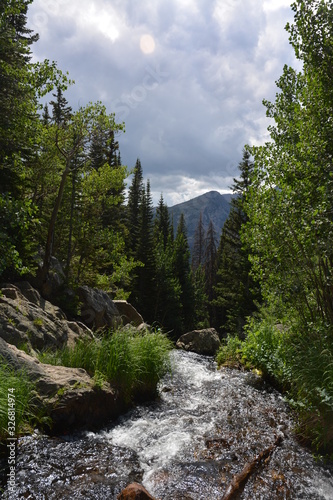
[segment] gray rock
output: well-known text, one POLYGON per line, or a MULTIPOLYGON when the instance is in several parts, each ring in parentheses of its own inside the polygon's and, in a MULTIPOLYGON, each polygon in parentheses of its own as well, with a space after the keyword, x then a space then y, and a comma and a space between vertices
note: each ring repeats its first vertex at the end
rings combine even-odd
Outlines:
POLYGON ((99 289, 91 288, 87 286, 82 286, 78 288, 78 294, 81 304, 81 318, 84 323, 91 328, 118 327, 121 323, 121 319, 117 307, 109 296, 105 291, 99 289))
POLYGON ((7 342, 20 348, 23 347, 29 351, 34 350, 41 350, 49 348, 54 349, 73 344, 77 338, 89 336, 93 336, 92 332, 85 326, 68 322, 65 315, 61 309, 41 297, 38 291, 33 288, 28 282, 22 282, 15 285, 9 284, 2 284, 0 287, 0 337, 7 342))
POLYGON ((176 348, 182 349, 200 354, 214 356, 219 348, 220 344, 219 336, 214 328, 210 328, 206 329, 200 330, 195 330, 182 335, 178 340, 176 344, 176 348))
POLYGON ((29 276, 29 279, 33 285, 41 289, 44 297, 50 300, 57 295, 59 291, 64 285, 66 282, 66 277, 62 265, 58 259, 51 255, 50 266, 46 278, 46 282, 42 271, 43 266, 44 254, 44 250, 39 248, 39 251, 35 258, 37 266, 36 276, 29 276))
POLYGON ((125 300, 114 300, 113 302, 117 309, 121 318, 123 325, 130 324, 134 326, 138 327, 144 323, 143 317, 138 312, 132 305, 125 300))
POLYGON ((125 409, 125 405, 116 392, 106 381, 101 387, 96 387, 95 383, 85 370, 60 366, 54 366, 41 363, 35 358, 0 339, 0 357, 16 371, 24 371, 28 378, 35 383, 38 395, 39 404, 43 406, 47 416, 51 418, 53 432, 82 427, 96 427, 112 418, 116 418, 125 409))

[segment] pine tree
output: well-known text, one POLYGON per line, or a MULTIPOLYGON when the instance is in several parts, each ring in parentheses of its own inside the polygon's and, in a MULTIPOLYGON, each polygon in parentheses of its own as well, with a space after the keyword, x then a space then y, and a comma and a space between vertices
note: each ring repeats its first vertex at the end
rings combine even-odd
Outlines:
POLYGON ((121 164, 119 148, 119 144, 118 141, 115 141, 115 132, 111 129, 108 130, 104 128, 103 129, 102 124, 94 130, 92 136, 89 154, 89 158, 91 163, 91 167, 97 170, 101 167, 106 163, 113 167, 120 166, 121 164))
POLYGON ((218 326, 225 333, 242 336, 246 317, 256 310, 256 304, 260 297, 260 291, 250 276, 251 265, 248 258, 249 252, 242 244, 240 234, 242 227, 247 221, 247 216, 243 209, 245 201, 251 182, 251 176, 254 166, 249 153, 246 149, 243 153, 243 158, 239 165, 240 173, 240 179, 234 179, 233 191, 237 196, 233 198, 231 210, 228 218, 223 227, 218 255, 218 261, 217 282, 215 286, 216 299, 212 301, 216 307, 218 326))
POLYGON ((117 160, 117 165, 120 166, 122 165, 122 163, 120 151, 118 151, 117 160))
POLYGON ((135 254, 138 242, 139 234, 139 221, 140 205, 144 189, 143 178, 143 172, 140 160, 137 159, 133 175, 132 183, 129 189, 127 210, 128 214, 129 247, 132 255, 135 254))
POLYGON ((194 242, 192 258, 192 270, 195 272, 198 267, 203 265, 204 261, 204 244, 205 234, 202 217, 202 212, 200 212, 199 220, 194 236, 194 242))
POLYGON ((161 325, 165 329, 169 332, 170 337, 177 338, 177 332, 182 331, 183 320, 182 315, 181 292, 181 287, 178 278, 174 275, 173 248, 173 243, 170 235, 165 246, 164 242, 163 233, 160 233, 158 241, 155 236, 154 254, 155 256, 155 266, 154 287, 155 291, 153 305, 154 303, 154 321, 161 325))
POLYGON ((203 265, 199 265, 194 272, 192 268, 192 281, 193 295, 194 315, 193 326, 196 328, 205 328, 210 326, 208 310, 208 303, 206 291, 206 278, 205 271, 203 265))
POLYGON ((215 295, 214 287, 216 283, 217 261, 216 234, 214 226, 211 220, 210 220, 205 239, 204 263, 205 279, 205 290, 207 298, 209 315, 210 320, 210 324, 215 324, 215 318, 213 302, 215 295))
POLYGON ((45 104, 43 110, 42 117, 42 121, 43 125, 47 127, 50 124, 51 120, 51 116, 49 112, 49 108, 47 104, 45 104))
MULTIPOLYGON (((119 174, 123 168, 119 162, 120 158, 119 145, 118 141, 115 141, 115 133, 112 128, 108 129, 101 124, 93 131, 89 153, 90 167, 98 171, 107 164, 113 169, 116 175, 116 169, 119 169, 119 174)), ((109 187, 108 195, 110 199, 105 204, 103 215, 103 223, 104 227, 111 226, 120 230, 125 231, 125 211, 124 207, 125 195, 125 182, 121 184, 114 184, 109 187), (110 203, 111 198, 115 200, 115 203, 110 203)), ((122 178, 119 175, 118 179, 122 178)))
POLYGON ((134 290, 133 292, 135 304, 147 321, 154 321, 152 304, 154 303, 155 291, 154 281, 155 273, 154 239, 153 230, 153 207, 150 188, 150 181, 148 180, 142 193, 139 207, 138 228, 138 237, 135 252, 135 259, 143 264, 143 267, 138 268, 137 272, 137 276, 134 282, 134 290))
POLYGON ((186 330, 193 328, 194 324, 194 293, 192 281, 190 262, 190 252, 188 243, 186 225, 184 215, 181 214, 174 243, 174 274, 180 283, 181 291, 182 317, 182 324, 181 331, 176 333, 182 333, 186 330))
POLYGON ((28 196, 25 195, 25 181, 29 164, 33 163, 33 159, 36 153, 38 122, 36 90, 32 76, 30 59, 31 55, 30 46, 39 38, 26 27, 27 21, 27 9, 30 1, 24 0, 11 1, 7 0, 2 0, 0 4, 0 239, 1 243, 0 258, 0 275, 2 279, 9 279, 27 271, 31 263, 31 256, 36 249, 31 235, 35 228, 35 211, 28 196))
POLYGON ((121 162, 119 164, 119 159, 118 155, 118 151, 120 156, 119 147, 119 143, 115 139, 115 135, 114 130, 111 129, 107 131, 107 138, 106 159, 108 164, 113 167, 120 166, 121 162))
POLYGON ((171 227, 169 213, 167 205, 164 202, 163 196, 161 193, 160 199, 158 205, 156 209, 156 214, 154 222, 154 234, 156 245, 159 241, 161 236, 162 236, 163 245, 165 250, 171 234, 171 227))
POLYGON ((37 111, 36 89, 32 83, 30 62, 31 56, 30 45, 38 40, 38 35, 33 35, 31 30, 26 27, 27 21, 27 11, 30 0, 18 0, 14 2, 7 0, 2 0, 0 7, 0 192, 6 192, 18 195, 22 187, 21 175, 23 174, 26 163, 31 159, 35 149, 36 123, 38 118, 37 111))
POLYGON ((54 96, 55 100, 50 101, 50 105, 52 106, 52 118, 53 122, 58 126, 56 127, 61 127, 61 126, 65 127, 71 118, 72 114, 72 109, 69 105, 67 99, 63 96, 63 92, 60 86, 59 88, 58 86, 56 94, 51 94, 54 96))

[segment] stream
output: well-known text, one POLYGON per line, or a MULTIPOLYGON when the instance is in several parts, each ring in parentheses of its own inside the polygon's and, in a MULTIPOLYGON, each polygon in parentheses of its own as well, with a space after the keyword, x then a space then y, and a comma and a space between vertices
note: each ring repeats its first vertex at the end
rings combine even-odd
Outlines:
POLYGON ((161 500, 209 500, 222 499, 233 478, 265 450, 271 450, 256 465, 233 498, 253 500, 288 499, 333 500, 333 465, 315 461, 309 451, 297 442, 293 433, 294 423, 290 411, 281 394, 267 385, 256 374, 224 368, 217 371, 214 359, 182 351, 172 351, 173 371, 159 383, 159 400, 135 408, 99 432, 86 432, 75 435, 53 438, 37 433, 19 440, 17 453, 15 494, 4 494, 3 498, 18 499, 115 499, 124 487, 134 481, 142 483, 151 494, 161 500))

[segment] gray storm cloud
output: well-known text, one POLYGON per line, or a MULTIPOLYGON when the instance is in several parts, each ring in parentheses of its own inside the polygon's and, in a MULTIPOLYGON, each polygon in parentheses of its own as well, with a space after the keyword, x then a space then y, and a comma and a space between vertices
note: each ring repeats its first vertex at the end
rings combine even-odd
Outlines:
POLYGON ((40 34, 40 40, 33 48, 34 58, 56 60, 61 70, 68 71, 76 83, 66 94, 73 108, 91 101, 102 100, 110 112, 115 111, 118 121, 125 121, 126 133, 119 137, 122 159, 130 169, 140 157, 145 177, 150 179, 155 202, 161 192, 169 205, 180 202, 210 190, 227 191, 236 173, 245 143, 261 144, 267 137, 267 121, 262 103, 263 98, 273 99, 276 91, 275 81, 281 73, 284 64, 297 65, 284 26, 293 16, 287 0, 226 0, 222 1, 184 0, 178 1, 162 0, 135 2, 131 0, 70 0, 34 0, 28 11, 29 26, 40 34))

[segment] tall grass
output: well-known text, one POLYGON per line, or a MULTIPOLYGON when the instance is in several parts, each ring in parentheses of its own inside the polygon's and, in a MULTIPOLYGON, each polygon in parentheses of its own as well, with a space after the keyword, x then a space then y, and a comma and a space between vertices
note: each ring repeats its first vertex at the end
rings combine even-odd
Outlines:
POLYGON ((168 353, 173 347, 171 342, 160 330, 153 333, 147 331, 141 332, 133 330, 121 330, 101 336, 93 340, 79 340, 73 348, 65 348, 56 352, 45 352, 40 354, 39 358, 42 362, 70 367, 83 368, 100 383, 104 380, 112 383, 120 388, 126 398, 130 398, 138 393, 151 392, 156 390, 157 381, 171 368, 168 353))
POLYGON ((15 371, 0 357, 0 441, 4 440, 8 437, 14 437, 8 434, 8 409, 14 408, 15 422, 15 436, 22 434, 31 429, 31 425, 42 420, 42 412, 34 402, 35 395, 34 390, 34 384, 30 381, 25 373, 15 371), (14 401, 13 406, 8 407, 8 394, 14 397, 14 401))
POLYGON ((309 440, 319 449, 328 450, 333 456, 333 338, 327 327, 321 324, 310 324, 305 332, 301 327, 296 331, 291 332, 290 341, 289 362, 292 367, 292 387, 290 393, 290 402, 298 412, 299 418, 298 431, 300 435, 309 440))

